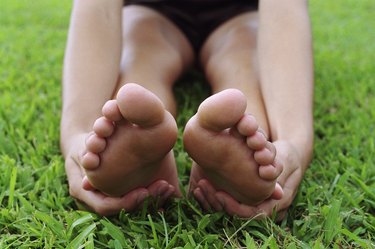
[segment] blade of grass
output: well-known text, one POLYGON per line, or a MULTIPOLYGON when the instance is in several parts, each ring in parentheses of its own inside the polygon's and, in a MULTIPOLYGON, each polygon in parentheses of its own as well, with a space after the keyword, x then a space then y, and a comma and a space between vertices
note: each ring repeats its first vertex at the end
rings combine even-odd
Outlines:
POLYGON ((78 235, 68 244, 68 248, 75 249, 75 248, 79 248, 82 244, 85 239, 89 239, 90 235, 92 235, 94 230, 95 230, 96 226, 96 224, 94 223, 87 227, 78 235))
POLYGON ((17 176, 17 167, 14 166, 12 169, 11 174, 9 185, 9 192, 8 207, 10 210, 13 206, 14 202, 15 188, 17 176))
POLYGON ((99 222, 107 229, 108 234, 114 239, 119 242, 122 247, 129 247, 124 236, 123 230, 122 232, 119 227, 116 226, 107 219, 104 219, 99 222))
POLYGON ((329 210, 325 217, 326 219, 323 226, 324 232, 324 242, 328 244, 332 242, 334 238, 340 230, 341 228, 342 222, 340 218, 340 216, 341 198, 340 200, 335 199, 329 207, 327 207, 329 210))

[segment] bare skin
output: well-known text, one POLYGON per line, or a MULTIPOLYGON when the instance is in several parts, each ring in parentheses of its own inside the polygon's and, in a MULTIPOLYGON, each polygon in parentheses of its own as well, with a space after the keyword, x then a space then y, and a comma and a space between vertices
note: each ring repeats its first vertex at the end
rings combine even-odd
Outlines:
POLYGON ((283 195, 273 196, 256 205, 248 205, 239 201, 225 191, 221 191, 216 188, 206 179, 202 178, 197 182, 195 192, 194 191, 195 196, 206 210, 224 211, 231 215, 236 215, 243 218, 254 217, 260 218, 266 216, 271 216, 275 210, 278 214, 277 219, 280 220, 284 218, 288 209, 297 193, 298 187, 302 178, 304 173, 301 169, 304 161, 299 154, 298 150, 290 143, 286 141, 278 141, 272 143, 277 151, 276 160, 283 162, 288 167, 285 167, 282 173, 278 178, 277 188, 281 187, 283 195))
MULTIPOLYGON (((173 193, 180 196, 176 167, 172 150, 177 138, 177 127, 173 116, 166 111, 161 101, 151 92, 136 84, 125 84, 118 93, 116 100, 110 100, 103 106, 103 116, 97 119, 93 128, 93 134, 90 134, 86 141, 87 152, 83 155, 81 163, 84 168, 90 184, 95 188, 110 196, 120 196, 138 187, 146 187, 157 180, 164 180, 170 183, 170 189, 164 194, 168 196, 173 193)), ((89 188, 86 181, 84 187, 89 188)))
MULTIPOLYGON (((259 213, 270 216, 274 210, 279 213, 279 220, 284 217, 296 194, 300 183, 312 157, 313 139, 313 120, 312 116, 313 92, 313 68, 312 63, 311 32, 307 7, 307 1, 292 1, 284 2, 268 0, 270 1, 260 1, 259 10, 259 18, 254 18, 250 16, 233 20, 232 25, 240 28, 244 23, 248 32, 242 32, 236 41, 245 41, 246 44, 233 44, 246 56, 257 59, 256 65, 245 67, 254 69, 247 78, 252 78, 259 82, 259 90, 257 94, 257 86, 253 84, 251 92, 245 90, 243 85, 239 84, 248 99, 248 112, 253 114, 257 119, 261 127, 277 151, 275 160, 283 163, 284 169, 277 181, 283 189, 284 194, 280 200, 270 198, 255 206, 243 204, 223 191, 217 191, 211 183, 205 179, 201 179, 198 183, 197 192, 202 193, 197 198, 203 207, 212 210, 223 210, 230 214, 245 217, 253 217, 259 213), (254 38, 246 42, 248 35, 254 38), (245 47, 249 49, 249 54, 245 54, 245 47), (260 95, 262 100, 259 102, 255 101, 260 95), (255 27, 260 29, 252 32, 255 27)), ((230 29, 226 28, 232 24, 227 22, 210 37, 202 51, 203 65, 210 65, 207 54, 215 53, 209 47, 221 47, 214 42, 222 40, 230 29)), ((234 71, 236 74, 229 74, 231 78, 242 79, 237 74, 242 71, 236 69, 238 65, 228 69, 228 67, 234 64, 232 60, 227 64, 227 71, 219 68, 219 78, 215 78, 214 85, 229 73, 234 71)), ((213 62, 224 60, 216 57, 213 62)), ((218 73, 211 73, 215 76, 218 73)), ((243 59, 239 64, 243 64, 243 59)))
MULTIPOLYGON (((176 137, 173 117, 176 113, 172 89, 173 83, 194 60, 194 54, 187 40, 174 24, 156 12, 141 6, 127 6, 121 14, 123 0, 107 1, 76 1, 73 13, 64 70, 64 102, 61 135, 62 150, 65 157, 71 195, 84 203, 91 209, 101 214, 113 214, 123 209, 130 211, 137 209, 147 195, 158 196, 164 200, 174 194, 179 195, 175 165, 171 150, 176 137), (150 103, 147 114, 138 119, 142 103, 128 102, 126 96, 136 89, 144 92, 137 97, 150 103), (138 133, 145 141, 134 140, 138 133), (160 146, 154 146, 165 138, 169 138, 160 146), (145 87, 126 83, 136 82, 145 87)), ((274 0, 261 0, 259 14, 255 12, 242 14, 221 25, 208 37, 199 54, 200 64, 215 95, 203 102, 197 113, 188 123, 184 135, 184 141, 187 151, 196 162, 191 173, 190 190, 205 209, 223 210, 231 214, 251 218, 260 210, 269 215, 276 206, 278 211, 286 210, 293 199, 311 157, 312 143, 312 102, 311 51, 307 52, 310 45, 305 10, 305 2, 293 0, 287 4, 274 0), (307 39, 295 39, 296 34, 300 34, 307 39), (256 194, 249 189, 257 189, 256 194), (298 54, 292 49, 298 48, 298 54)))
POLYGON ((201 194, 200 189, 196 189, 198 183, 200 179, 205 178, 219 190, 226 192, 242 203, 249 205, 255 205, 273 196, 277 198, 281 198, 282 194, 281 188, 275 188, 277 178, 282 171, 282 164, 275 160, 276 151, 274 147, 258 129, 258 125, 254 117, 245 114, 246 106, 246 98, 240 91, 233 89, 227 89, 208 98, 201 104, 196 115, 192 117, 186 126, 184 133, 184 141, 185 149, 195 162, 193 165, 191 176, 191 188, 195 189, 194 194, 199 198, 201 194))
MULTIPOLYGON (((175 141, 175 124, 170 115, 176 113, 172 89, 172 84, 181 73, 192 61, 192 50, 186 39, 177 28, 155 11, 136 6, 123 9, 123 1, 118 0, 110 1, 94 0, 90 1, 76 1, 74 5, 64 65, 63 98, 63 108, 61 122, 61 149, 65 159, 65 167, 69 183, 69 194, 88 209, 102 215, 116 215, 120 210, 133 211, 139 208, 147 196, 156 196, 161 206, 168 197, 180 195, 176 178, 171 168, 174 164, 170 147, 175 141), (156 131, 161 127, 172 129, 165 134, 160 134, 157 140, 159 144, 165 135, 170 138, 157 158, 166 158, 156 166, 147 167, 138 162, 130 167, 141 165, 141 168, 151 168, 154 172, 161 168, 170 170, 171 174, 163 174, 162 180, 146 179, 132 190, 135 184, 125 186, 122 193, 114 191, 107 185, 106 190, 111 196, 93 187, 85 173, 90 171, 93 183, 106 185, 105 181, 113 183, 113 179, 108 177, 95 181, 96 170, 86 170, 83 166, 102 170, 109 167, 106 158, 117 153, 115 147, 118 145, 122 147, 130 146, 128 142, 121 141, 127 129, 138 130, 138 135, 143 134, 142 130, 126 124, 124 116, 116 111, 122 106, 129 110, 139 110, 137 106, 122 100, 118 104, 116 98, 120 88, 127 82, 142 82, 145 95, 139 96, 139 101, 151 96, 152 102, 158 103, 157 119, 160 123, 156 129, 144 129, 145 133, 150 134, 150 130, 156 131), (166 36, 160 33, 161 27, 166 32, 166 36), (164 117, 165 121, 160 121, 160 117, 164 117), (164 55, 162 62, 158 59, 164 55), (138 30, 145 30, 144 34, 138 30)), ((108 161, 121 161, 125 157, 121 154, 120 158, 111 157, 108 161)), ((126 176, 120 182, 125 182, 130 178, 126 176)))

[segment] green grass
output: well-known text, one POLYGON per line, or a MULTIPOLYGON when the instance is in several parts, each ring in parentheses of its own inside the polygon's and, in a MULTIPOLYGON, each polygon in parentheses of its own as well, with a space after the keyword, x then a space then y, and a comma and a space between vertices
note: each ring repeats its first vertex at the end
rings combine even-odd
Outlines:
MULTIPOLYGON (((216 248, 374 248, 375 232, 375 65, 375 4, 373 0, 310 1, 315 43, 316 82, 315 97, 315 153, 314 158, 286 219, 278 225, 270 219, 259 221, 233 218, 221 213, 207 214, 202 212, 195 200, 187 199, 171 202, 164 213, 145 210, 131 214, 123 212, 113 218, 103 218, 91 213, 77 210, 74 200, 69 196, 62 158, 59 151, 59 129, 61 80, 62 62, 71 5, 71 1, 46 0, 26 1, 2 0, 0 10, 0 229, 0 248, 216 248)), ((201 85, 202 79, 195 75, 189 75, 176 89, 181 114, 178 120, 180 128, 194 112, 198 104, 208 93, 207 87, 201 85)), ((190 162, 179 140, 175 150, 182 185, 186 186, 190 162)))

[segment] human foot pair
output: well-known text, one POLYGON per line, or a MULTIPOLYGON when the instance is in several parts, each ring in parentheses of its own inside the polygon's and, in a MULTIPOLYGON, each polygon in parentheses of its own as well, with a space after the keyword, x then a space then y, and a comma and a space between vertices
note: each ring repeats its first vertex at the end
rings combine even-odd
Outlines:
MULTIPOLYGON (((169 187, 163 191, 162 196, 180 195, 177 172, 172 150, 177 137, 177 129, 175 121, 171 114, 165 110, 161 101, 151 92, 136 84, 126 84, 119 91, 115 100, 108 101, 103 107, 103 116, 97 119, 93 127, 93 131, 86 140, 86 150, 80 162, 85 170, 87 177, 83 182, 83 188, 88 189, 97 189, 111 196, 121 196, 138 187, 146 187, 156 181, 163 180, 169 182, 169 187)), ((217 189, 226 191, 239 201, 251 205, 256 204, 272 196, 278 199, 282 194, 282 190, 276 187, 276 180, 283 168, 275 159, 276 152, 273 145, 265 139, 264 135, 259 130, 256 120, 251 116, 244 113, 246 108, 246 98, 239 90, 229 89, 209 97, 202 103, 196 115, 188 122, 184 134, 184 144, 187 151, 194 161, 191 176, 190 188, 199 201, 201 196, 198 182, 203 179, 208 179, 217 189)))

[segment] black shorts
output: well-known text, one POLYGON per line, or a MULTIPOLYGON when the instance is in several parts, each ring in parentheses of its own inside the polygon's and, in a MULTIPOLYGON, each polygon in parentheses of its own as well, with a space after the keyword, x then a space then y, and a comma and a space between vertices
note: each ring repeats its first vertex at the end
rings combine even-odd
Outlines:
POLYGON ((212 32, 216 28, 221 24, 233 17, 248 11, 254 11, 258 9, 258 0, 128 0, 125 5, 135 4, 149 7, 159 12, 165 16, 178 26, 188 39, 197 53, 199 51, 202 45, 207 38, 212 32))

